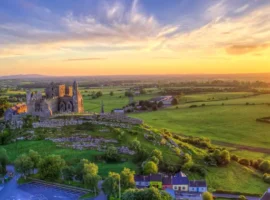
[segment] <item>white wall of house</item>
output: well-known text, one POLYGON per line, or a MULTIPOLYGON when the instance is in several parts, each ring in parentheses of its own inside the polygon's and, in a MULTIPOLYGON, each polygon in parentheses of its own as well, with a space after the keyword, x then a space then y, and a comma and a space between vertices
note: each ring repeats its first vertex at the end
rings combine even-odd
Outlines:
POLYGON ((147 187, 151 184, 148 182, 142 181, 138 181, 134 183, 136 183, 136 186, 142 186, 147 187))
POLYGON ((188 185, 173 185, 173 190, 186 191, 190 190, 189 189, 188 185))
POLYGON ((199 187, 199 192, 206 192, 207 190, 207 188, 205 187, 199 187))
POLYGON ((189 187, 189 192, 198 192, 202 193, 207 191, 207 188, 205 187, 189 187))

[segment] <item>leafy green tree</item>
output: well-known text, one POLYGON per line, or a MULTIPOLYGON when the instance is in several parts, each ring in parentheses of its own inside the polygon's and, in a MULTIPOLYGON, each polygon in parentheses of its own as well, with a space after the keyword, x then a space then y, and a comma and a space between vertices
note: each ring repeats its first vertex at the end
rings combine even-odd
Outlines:
POLYGON ((144 174, 148 175, 149 174, 154 174, 158 172, 158 166, 153 161, 149 161, 145 163, 143 167, 144 174))
POLYGON ((225 150, 223 150, 220 155, 221 158, 220 158, 222 162, 222 165, 225 165, 229 164, 231 159, 229 151, 225 150))
POLYGON ((33 163, 33 169, 38 167, 38 165, 40 161, 41 157, 39 153, 35 151, 30 149, 28 155, 33 163))
POLYGON ((38 117, 33 116, 29 115, 25 115, 27 116, 23 117, 23 128, 31 128, 34 126, 32 124, 38 120, 38 117))
POLYGON ((118 196, 119 190, 120 174, 113 172, 109 172, 109 175, 108 176, 104 181, 102 185, 102 188, 105 194, 109 196, 119 197, 118 196))
POLYGON ((84 163, 83 174, 83 181, 85 186, 94 191, 97 191, 98 189, 98 181, 100 180, 100 176, 98 174, 98 166, 94 163, 88 162, 90 163, 84 163))
POLYGON ((164 105, 162 101, 160 101, 160 103, 159 101, 157 105, 158 107, 159 108, 163 107, 163 105, 164 105))
POLYGON ((101 178, 99 177, 101 176, 96 175, 92 175, 89 173, 85 174, 84 174, 83 178, 84 184, 85 186, 93 191, 96 191, 94 192, 98 191, 98 183, 101 178))
POLYGON ((203 195, 203 200, 213 200, 213 198, 212 194, 208 192, 204 192, 203 195))
POLYGON ((230 163, 230 153, 226 150, 221 151, 217 149, 216 149, 213 154, 213 156, 215 159, 218 165, 226 165, 230 163))
POLYGON ((74 167, 68 166, 64 166, 66 167, 63 167, 62 171, 64 180, 68 181, 72 181, 75 173, 75 171, 74 167))
POLYGON ((122 196, 122 200, 143 200, 144 196, 143 198, 143 193, 137 189, 131 189, 132 188, 125 190, 125 191, 122 196))
POLYGON ((81 180, 82 182, 83 178, 83 175, 84 165, 90 163, 87 159, 81 159, 79 163, 78 164, 75 169, 76 175, 76 179, 81 180))
POLYGON ((153 188, 142 189, 144 190, 134 189, 129 189, 124 192, 122 196, 122 200, 173 200, 173 199, 169 194, 164 191, 160 191, 156 188, 152 187, 153 188))
POLYGON ((155 156, 153 156, 149 158, 149 161, 153 161, 157 166, 159 163, 159 159, 155 156))
POLYGON ((144 89, 141 89, 140 92, 140 94, 146 94, 148 92, 144 89))
POLYGON ((266 160, 264 160, 264 161, 260 163, 259 167, 259 171, 260 170, 265 173, 266 173, 270 172, 270 161, 266 160))
POLYGON ((238 160, 239 164, 246 166, 249 166, 250 165, 250 161, 248 159, 242 158, 244 159, 240 159, 239 162, 238 160))
POLYGON ((98 173, 98 166, 94 163, 88 162, 90 163, 84 163, 83 174, 97 175, 98 173))
POLYGON ((33 169, 34 164, 30 157, 28 155, 24 154, 20 155, 15 161, 15 165, 16 171, 22 173, 22 175, 26 176, 30 174, 31 170, 32 169, 33 169))
POLYGON ((7 109, 11 106, 10 105, 8 102, 7 98, 0 98, 0 117, 4 117, 3 116, 6 110, 7 109))
POLYGON ((112 145, 108 147, 105 153, 105 157, 107 161, 117 161, 119 160, 119 156, 117 148, 114 146, 112 145))
POLYGON ((6 166, 8 162, 8 158, 6 150, 2 148, 0 148, 0 174, 5 174, 6 172, 6 166))
POLYGON ((174 98, 173 99, 171 102, 172 105, 178 105, 179 104, 178 99, 174 98))
POLYGON ((110 93, 110 96, 113 96, 114 94, 114 92, 112 90, 110 93))
POLYGON ((97 91, 95 95, 96 97, 100 97, 104 94, 100 91, 99 91, 98 92, 97 91))
POLYGON ((61 171, 65 165, 65 161, 58 155, 50 155, 41 160, 38 168, 41 179, 52 180, 52 181, 55 180, 59 179, 61 174, 61 171))
POLYGON ((121 184, 123 187, 124 188, 133 188, 135 186, 135 182, 134 177, 135 171, 131 171, 129 168, 125 168, 121 171, 120 175, 121 179, 121 184))
POLYGON ((141 149, 141 145, 140 141, 136 138, 131 142, 131 149, 135 150, 133 151, 139 152, 141 149))
POLYGON ((184 161, 183 165, 183 169, 188 170, 192 167, 194 163, 193 162, 191 155, 190 155, 186 153, 184 156, 183 163, 184 161))
POLYGON ((162 200, 173 200, 172 196, 165 191, 163 189, 161 192, 160 190, 162 200))
POLYGON ((148 199, 151 200, 162 200, 162 198, 161 194, 157 188, 151 187, 151 188, 144 190, 143 195, 145 200, 147 199, 148 200, 148 199))
POLYGON ((161 151, 157 149, 154 149, 151 154, 151 156, 155 156, 158 160, 159 158, 159 161, 162 161, 163 160, 163 156, 161 151))

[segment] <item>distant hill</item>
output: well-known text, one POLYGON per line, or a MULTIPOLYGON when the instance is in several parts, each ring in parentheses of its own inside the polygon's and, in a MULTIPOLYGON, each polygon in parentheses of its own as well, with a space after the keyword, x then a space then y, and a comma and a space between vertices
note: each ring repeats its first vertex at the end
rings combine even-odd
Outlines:
POLYGON ((32 79, 41 78, 45 78, 49 76, 37 74, 18 74, 16 75, 10 75, 4 76, 0 76, 0 79, 32 79))

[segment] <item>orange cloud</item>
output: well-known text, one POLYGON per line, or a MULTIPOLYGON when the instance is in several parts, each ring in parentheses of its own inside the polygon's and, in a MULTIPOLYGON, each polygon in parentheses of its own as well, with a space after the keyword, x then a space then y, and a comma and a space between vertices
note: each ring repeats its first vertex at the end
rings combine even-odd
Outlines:
POLYGON ((226 48, 226 52, 229 54, 234 55, 238 55, 245 54, 253 52, 261 51, 267 49, 270 45, 270 44, 257 44, 255 45, 233 45, 226 48))

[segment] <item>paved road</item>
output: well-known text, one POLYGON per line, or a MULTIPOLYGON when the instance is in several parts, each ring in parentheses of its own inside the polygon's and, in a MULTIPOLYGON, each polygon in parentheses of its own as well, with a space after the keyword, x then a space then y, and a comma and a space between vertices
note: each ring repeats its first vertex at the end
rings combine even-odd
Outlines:
POLYGON ((102 185, 103 181, 101 181, 98 183, 98 187, 100 190, 100 192, 98 196, 92 199, 95 200, 107 200, 107 197, 102 190, 102 185))
MULTIPOLYGON (((239 195, 227 194, 225 194, 213 193, 214 196, 217 197, 233 198, 237 198, 236 199, 240 196, 239 195)), ((261 198, 257 197, 253 197, 247 196, 245 197, 249 200, 258 200, 261 198)))

